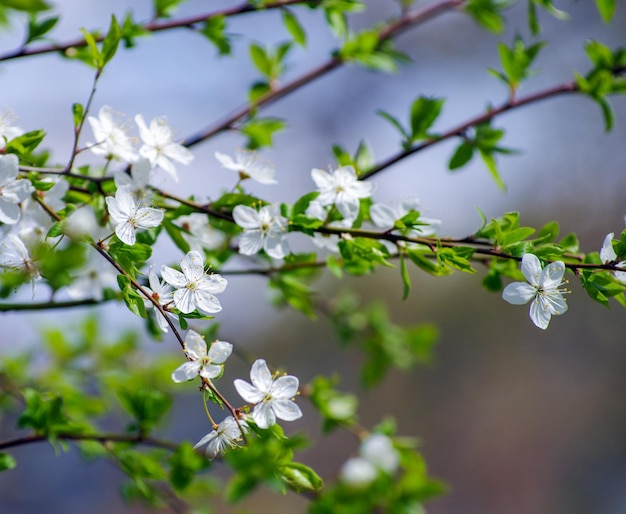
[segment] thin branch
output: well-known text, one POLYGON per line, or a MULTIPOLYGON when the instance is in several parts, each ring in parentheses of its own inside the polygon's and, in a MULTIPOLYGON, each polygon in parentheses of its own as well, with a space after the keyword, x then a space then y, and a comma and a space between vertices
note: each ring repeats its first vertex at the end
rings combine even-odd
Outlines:
MULTIPOLYGON (((269 2, 262 6, 256 6, 248 2, 246 2, 238 6, 210 13, 201 14, 185 18, 175 20, 159 21, 150 22, 139 26, 142 31, 154 33, 179 28, 189 28, 212 19, 223 17, 230 17, 255 11, 270 10, 285 7, 291 5, 317 3, 322 0, 279 0, 274 2, 269 2)), ((36 48, 31 48, 24 46, 14 51, 0 55, 0 62, 25 57, 50 53, 64 52, 72 48, 78 48, 86 46, 86 42, 84 38, 78 38, 74 40, 58 43, 54 43, 36 48)), ((105 35, 98 35, 94 38, 98 43, 104 39, 105 35)))
MULTIPOLYGON (((381 171, 414 154, 443 141, 456 136, 463 136, 469 129, 491 120, 497 116, 509 111, 553 97, 565 94, 578 93, 581 91, 575 81, 571 81, 517 99, 511 98, 499 107, 490 109, 486 112, 471 119, 435 137, 428 139, 417 145, 399 152, 361 175, 360 179, 365 180, 375 175, 381 171)), ((615 76, 620 75, 626 72, 626 68, 618 68, 612 71, 615 76)))
MULTIPOLYGON (((175 451, 178 447, 178 444, 173 442, 141 435, 111 434, 86 434, 66 433, 61 432, 53 434, 56 439, 76 441, 95 441, 103 443, 111 443, 115 442, 139 444, 175 451)), ((32 434, 0 442, 0 450, 41 442, 48 441, 49 437, 45 435, 32 434)))
MULTIPOLYGON (((189 148, 212 137, 225 130, 234 128, 235 123, 248 115, 254 110, 269 104, 306 85, 348 62, 339 56, 339 51, 334 51, 335 56, 325 63, 296 79, 263 95, 252 104, 248 104, 240 108, 219 122, 184 139, 181 143, 189 148)), ((442 2, 426 8, 402 14, 398 19, 391 22, 379 32, 379 44, 400 34, 410 27, 414 27, 440 14, 462 6, 465 0, 443 0, 442 2)))
POLYGON ((498 108, 494 108, 463 123, 435 137, 429 139, 417 145, 402 151, 387 159, 361 175, 359 179, 363 180, 367 179, 407 157, 422 150, 455 136, 461 136, 469 129, 494 118, 502 113, 558 95, 578 92, 578 87, 574 81, 559 85, 530 95, 516 99, 510 99, 498 108))

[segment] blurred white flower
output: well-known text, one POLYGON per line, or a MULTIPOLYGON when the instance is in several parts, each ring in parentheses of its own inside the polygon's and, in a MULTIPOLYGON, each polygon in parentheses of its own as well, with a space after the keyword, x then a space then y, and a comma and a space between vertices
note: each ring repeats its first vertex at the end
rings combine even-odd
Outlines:
POLYGON ((190 150, 180 144, 173 141, 173 133, 165 118, 161 117, 152 119, 148 128, 142 116, 138 114, 135 118, 143 144, 139 150, 139 154, 143 157, 149 159, 153 167, 158 166, 168 173, 174 180, 178 181, 178 177, 176 169, 172 161, 175 161, 185 165, 189 164, 193 159, 193 155, 190 150))
POLYGON ((204 261, 199 252, 191 251, 180 261, 181 272, 167 266, 163 265, 161 269, 161 274, 164 280, 175 288, 174 297, 174 304, 182 313, 187 314, 197 309, 207 314, 220 312, 222 308, 219 301, 214 295, 224 292, 228 282, 220 274, 207 274, 204 270, 204 261))
POLYGON ((18 164, 19 164, 17 156, 13 154, 0 155, 0 222, 7 224, 16 224, 20 218, 20 210, 19 203, 25 200, 34 190, 34 188, 29 180, 23 179, 16 179, 19 171, 18 164))
MULTIPOLYGON (((149 270, 149 283, 150 287, 143 287, 149 295, 162 306, 165 306, 173 301, 173 294, 171 286, 163 284, 158 277, 152 265, 149 270)), ((152 301, 148 299, 144 299, 145 308, 155 308, 155 316, 158 326, 164 333, 168 333, 168 325, 167 321, 161 312, 156 309, 152 301)))
POLYGON ((232 344, 221 341, 212 342, 207 353, 207 344, 200 334, 190 329, 185 337, 184 346, 184 350, 189 360, 177 368, 171 375, 174 382, 178 383, 194 379, 199 375, 203 378, 209 380, 216 378, 222 373, 223 366, 222 365, 232 353, 232 344))
MULTIPOLYGON (((617 254, 613 248, 612 241, 614 238, 614 233, 608 233, 604 240, 602 247, 600 251, 600 255, 601 261, 605 264, 610 263, 614 263, 617 259, 617 254)), ((614 271, 614 275, 617 280, 623 283, 626 283, 626 272, 614 271)), ((615 264, 619 267, 626 267, 626 260, 625 260, 615 264)))
POLYGON ((368 436, 361 444, 359 454, 365 459, 377 468, 389 474, 393 474, 397 470, 399 463, 399 457, 397 452, 392 443, 391 439, 383 434, 375 433, 368 436))
POLYGON ((237 442, 242 439, 241 429, 247 433, 247 424, 241 419, 238 425, 236 420, 231 415, 222 421, 213 431, 203 437, 194 447, 194 450, 205 444, 207 445, 205 450, 206 456, 210 459, 214 459, 218 454, 223 454, 226 449, 237 447, 237 442))
POLYGON ((563 314, 569 308, 562 294, 568 291, 560 288, 562 283, 565 270, 564 262, 560 261, 552 262, 542 269, 539 259, 534 254, 526 253, 522 259, 521 270, 528 283, 516 282, 507 285, 503 291, 503 299, 512 304, 519 305, 531 302, 530 311, 530 318, 537 327, 545 330, 548 326, 551 316, 563 314))
POLYGON ((189 245, 189 249, 197 252, 202 253, 206 250, 214 250, 220 247, 225 241, 225 234, 211 226, 206 215, 201 213, 194 213, 181 216, 176 219, 177 224, 187 232, 182 232, 182 236, 189 245))
POLYGON ((339 474, 342 481, 346 484, 354 488, 363 488, 371 484, 377 478, 377 470, 372 464, 362 457, 352 457, 345 462, 342 467, 339 474))
POLYGON ((150 181, 153 168, 149 159, 143 158, 138 158, 132 165, 129 174, 124 171, 118 171, 114 173, 114 181, 118 189, 122 187, 126 187, 133 193, 140 192, 146 189, 150 181))
POLYGON ((41 276, 36 265, 30 256, 27 248, 22 240, 15 233, 8 233, 0 243, 0 267, 4 267, 10 269, 21 272, 29 276, 32 286, 32 297, 35 298, 36 282, 41 276))
MULTIPOLYGON (((313 243, 318 247, 329 251, 333 253, 339 253, 339 249, 338 244, 341 238, 338 234, 322 234, 316 231, 312 237, 313 243)), ((324 221, 327 219, 328 211, 321 203, 314 199, 309 205, 309 206, 305 212, 306 216, 318 219, 324 221)), ((326 225, 331 228, 351 228, 353 224, 353 220, 347 219, 343 219, 326 225)))
POLYGON ((302 412, 293 400, 298 391, 299 381, 295 376, 287 375, 274 379, 270 372, 264 359, 258 359, 253 363, 250 374, 252 384, 238 378, 234 382, 237 392, 246 402, 255 405, 252 412, 252 418, 258 427, 266 429, 276 423, 276 418, 288 421, 298 420, 302 416, 302 412))
POLYGON ((248 151, 237 151, 234 160, 229 156, 216 151, 215 156, 225 168, 235 171, 239 173, 240 180, 244 180, 250 178, 262 184, 270 185, 276 183, 276 180, 274 179, 275 171, 272 165, 265 162, 259 157, 257 153, 248 151))
POLYGON ((15 115, 9 111, 4 112, 0 113, 0 149, 5 148, 6 142, 11 140, 23 134, 24 132, 21 128, 14 126, 13 123, 15 120, 15 115))
POLYGON ((258 211, 248 206, 238 205, 233 209, 233 217, 235 222, 245 230, 240 240, 239 247, 240 253, 246 255, 254 255, 262 249, 270 256, 277 259, 283 259, 290 251, 286 240, 287 230, 287 220, 280 213, 278 205, 272 205, 261 207, 258 211))
MULTIPOLYGON (((399 220, 412 211, 420 211, 419 204, 419 199, 413 196, 402 199, 401 203, 390 206, 380 203, 373 204, 370 209, 370 214, 372 221, 376 227, 386 231, 392 229, 396 221, 399 220)), ((442 221, 420 216, 419 222, 424 224, 414 228, 406 235, 410 237, 430 236, 435 234, 437 229, 442 221)))
POLYGON ((354 169, 350 166, 344 166, 330 172, 319 169, 313 169, 311 173, 312 178, 319 189, 320 193, 316 200, 323 206, 334 204, 345 219, 354 220, 358 216, 360 205, 359 199, 370 197, 376 186, 372 183, 359 181, 354 169))
POLYGON ((105 105, 99 109, 98 117, 89 116, 87 119, 90 125, 96 141, 95 143, 89 143, 88 148, 95 154, 126 162, 133 162, 137 157, 136 151, 133 144, 133 140, 122 126, 115 121, 113 112, 111 107, 105 105))
POLYGON ((128 187, 124 186, 117 190, 115 197, 107 197, 106 201, 111 219, 116 223, 115 232, 119 239, 126 244, 130 245, 134 245, 136 241, 136 237, 135 230, 140 229, 154 228, 162 222, 164 215, 162 210, 151 208, 138 206, 128 187))

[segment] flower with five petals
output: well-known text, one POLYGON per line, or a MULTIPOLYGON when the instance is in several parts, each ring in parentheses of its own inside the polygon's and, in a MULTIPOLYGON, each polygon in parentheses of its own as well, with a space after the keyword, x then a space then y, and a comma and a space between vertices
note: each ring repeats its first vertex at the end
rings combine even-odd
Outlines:
POLYGON ((537 327, 546 330, 552 316, 562 314, 567 311, 568 306, 562 293, 568 292, 560 287, 563 281, 565 267, 562 261, 552 262, 542 269, 539 259, 534 254, 526 253, 522 259, 521 270, 528 283, 520 282, 515 282, 506 286, 502 295, 504 300, 512 304, 519 305, 531 302, 530 311, 530 318, 537 327))
POLYGON ((222 421, 215 429, 201 439, 194 447, 195 449, 205 444, 207 445, 205 450, 206 456, 210 459, 214 459, 219 453, 223 454, 228 447, 233 448, 237 447, 237 441, 242 440, 242 428, 245 433, 248 427, 246 423, 241 419, 238 423, 231 415, 222 421))
POLYGON ((190 329, 185 337, 184 350, 189 360, 177 368, 172 374, 172 380, 178 383, 194 379, 199 375, 206 380, 210 380, 218 377, 222 374, 223 364, 232 352, 232 344, 222 341, 214 341, 207 352, 207 344, 200 334, 190 329))
POLYGON ((250 374, 252 384, 240 379, 234 380, 234 385, 239 395, 246 401, 255 405, 252 412, 252 418, 259 428, 265 429, 276 423, 276 418, 288 421, 297 420, 302 416, 302 412, 292 399, 297 393, 299 382, 296 377, 289 375, 273 378, 264 359, 258 359, 253 363, 250 374))
POLYGON ((122 186, 117 191, 115 197, 107 197, 106 201, 111 219, 116 223, 115 232, 119 239, 126 244, 130 245, 134 245, 136 241, 135 229, 142 229, 153 228, 157 226, 162 222, 164 215, 163 210, 139 206, 132 195, 128 186, 122 186))
POLYGON ((214 295, 224 292, 228 282, 220 274, 207 274, 204 269, 204 262, 200 253, 196 251, 189 251, 180 263, 181 271, 177 271, 165 265, 161 267, 161 274, 164 280, 176 289, 173 297, 175 306, 184 314, 190 313, 197 309, 204 313, 209 314, 220 312, 222 308, 219 301, 214 295))

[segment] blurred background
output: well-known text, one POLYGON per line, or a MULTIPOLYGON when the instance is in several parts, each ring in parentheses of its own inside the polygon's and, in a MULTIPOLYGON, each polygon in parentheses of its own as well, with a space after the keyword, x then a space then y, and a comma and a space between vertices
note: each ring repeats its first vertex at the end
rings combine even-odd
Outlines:
MULTIPOLYGON (((437 279, 415 270, 411 295, 403 303, 398 270, 384 269, 369 277, 336 279, 327 274, 316 284, 321 298, 333 298, 345 290, 355 290, 363 302, 384 300, 396 324, 434 322, 441 332, 433 364, 407 372, 392 372, 377 389, 368 392, 359 385, 360 352, 338 348, 330 323, 321 317, 316 323, 296 312, 272 308, 265 278, 233 276, 222 296, 221 337, 263 357, 306 382, 318 374, 342 374, 340 389, 359 393, 361 424, 371 427, 389 413, 396 417, 399 435, 419 437, 431 474, 450 484, 450 494, 429 504, 428 513, 619 514, 626 512, 626 317, 617 304, 609 311, 588 298, 578 283, 572 280, 568 314, 554 318, 545 333, 532 325, 526 307, 512 306, 480 288, 481 276, 456 275, 437 279)), ((457 142, 442 143, 398 164, 375 177, 377 201, 391 202, 408 195, 418 195, 428 216, 443 220, 440 234, 463 237, 481 226, 476 206, 489 217, 518 209, 524 225, 539 226, 553 220, 560 222, 562 235, 575 230, 585 251, 599 250, 606 233, 623 231, 626 211, 626 98, 614 98, 617 126, 606 135, 599 107, 583 97, 563 96, 497 117, 495 125, 508 131, 503 143, 521 152, 498 160, 508 192, 501 192, 478 160, 455 174, 447 171, 447 162, 457 142)), ((399 150, 398 133, 375 113, 380 108, 405 121, 412 101, 421 94, 448 99, 434 129, 442 131, 480 113, 486 105, 504 102, 507 90, 485 71, 499 66, 496 45, 500 40, 510 44, 516 32, 528 36, 525 2, 508 10, 508 27, 502 35, 488 34, 461 13, 448 13, 399 37, 396 44, 414 60, 394 75, 377 74, 350 64, 266 108, 264 114, 288 119, 288 129, 277 136, 275 148, 262 154, 276 165, 278 186, 248 185, 252 192, 270 201, 292 201, 314 188, 309 170, 335 164, 329 147, 336 142, 353 152, 362 139, 369 143, 379 161, 399 150)), ((249 85, 258 78, 247 56, 249 41, 271 44, 288 39, 277 11, 229 19, 228 32, 237 35, 233 58, 219 58, 209 41, 184 28, 141 39, 133 50, 120 50, 99 82, 92 112, 107 104, 130 118, 141 112, 146 120, 165 114, 180 139, 212 124, 243 104, 249 85)), ((17 469, 0 474, 0 513, 117 513, 125 508, 116 494, 122 473, 103 463, 85 465, 73 450, 56 458, 50 446, 44 444, 16 449, 17 469)), ((53 162, 65 163, 71 150, 71 103, 87 101, 93 74, 85 65, 52 55, 0 63, 0 109, 14 111, 23 130, 45 129, 53 162)), ((566 23, 540 16, 548 46, 536 60, 537 76, 523 85, 520 95, 572 80, 574 70, 584 74, 589 68, 582 44, 591 37, 613 48, 624 44, 626 9, 620 3, 613 25, 604 26, 592 2, 561 2, 572 17, 566 23)), ((230 154, 246 142, 235 134, 224 134, 194 148, 195 161, 188 167, 179 166, 180 183, 164 178, 162 188, 203 201, 234 187, 234 173, 222 169, 213 154, 216 150, 230 154)), ((58 40, 77 37, 79 27, 105 29, 111 12, 121 17, 131 9, 136 20, 150 18, 151 1, 58 0, 53 2, 62 18, 52 34, 58 40)), ((0 353, 35 345, 42 326, 60 326, 82 318, 89 310, 77 309, 62 313, 4 314, 0 317, 0 353)), ((308 35, 308 47, 294 49, 285 79, 294 78, 324 62, 336 43, 318 12, 296 8, 308 35)), ((351 435, 337 432, 300 458, 331 479, 358 444, 351 435)), ((168 428, 170 438, 196 440, 206 432, 206 419, 195 398, 176 403, 168 428)), ((260 491, 243 503, 232 507, 216 506, 216 512, 303 512, 307 500, 260 491)), ((368 1, 368 10, 350 20, 357 29, 399 13, 395 1, 368 1)), ((116 330, 141 325, 122 305, 109 305, 96 310, 116 330)), ((174 17, 221 9, 237 2, 188 0, 174 17)), ((17 47, 23 38, 22 23, 0 33, 0 54, 17 47)), ((317 435, 314 410, 304 404, 305 417, 287 429, 317 435)), ((180 253, 164 244, 156 265, 178 261, 180 253)), ((0 441, 14 432, 12 419, 0 421, 0 441)), ((157 350, 181 353, 176 343, 166 340, 157 350)), ((247 376, 247 364, 234 364, 231 376, 247 376)), ((146 336, 146 353, 156 347, 146 336)), ((98 161, 82 154, 80 163, 98 161)), ((137 505, 127 512, 143 512, 137 505)))

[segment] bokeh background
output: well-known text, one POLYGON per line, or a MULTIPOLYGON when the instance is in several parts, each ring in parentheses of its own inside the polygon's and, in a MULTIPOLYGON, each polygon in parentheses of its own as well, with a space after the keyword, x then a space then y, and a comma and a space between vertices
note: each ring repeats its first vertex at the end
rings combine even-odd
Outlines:
MULTIPOLYGON (((390 374, 376 391, 363 390, 357 381, 361 357, 357 350, 339 349, 330 325, 323 318, 314 323, 297 312, 273 309, 264 278, 232 277, 222 299, 221 336, 308 381, 317 374, 342 373, 342 389, 359 393, 361 423, 371 427, 391 412, 396 418, 400 434, 419 437, 432 474, 448 482, 451 493, 429 505, 430 513, 584 514, 623 514, 626 510, 626 316, 616 304, 610 311, 591 301, 574 280, 568 314, 553 319, 546 333, 531 325, 526 307, 511 306, 479 286, 481 277, 458 274, 436 280, 416 270, 410 297, 402 302, 399 271, 385 269, 369 277, 336 279, 326 275, 316 285, 322 298, 332 298, 344 290, 355 290, 364 302, 384 300, 397 323, 435 322, 442 332, 432 365, 390 374)), ((446 165, 455 143, 445 142, 402 162, 376 177, 376 200, 390 202, 412 193, 419 196, 429 216, 443 220, 442 235, 465 236, 481 225, 475 207, 480 207, 488 217, 519 209, 524 225, 537 226, 556 219, 563 234, 576 230, 585 251, 598 250, 606 233, 622 231, 626 212, 626 98, 613 100, 618 122, 613 132, 606 135, 598 106, 583 98, 567 95, 502 115, 495 123, 508 131, 504 143, 522 152, 499 160, 508 191, 501 193, 479 161, 453 174, 446 165)), ((330 144, 337 143, 352 151, 364 139, 380 160, 400 148, 396 132, 375 113, 380 108, 406 120, 410 103, 421 94, 448 99, 435 129, 446 129, 505 99, 506 89, 485 71, 498 66, 497 41, 510 43, 515 33, 527 34, 524 1, 509 10, 505 34, 488 34, 461 13, 449 13, 398 38, 397 43, 415 62, 393 75, 378 74, 355 66, 345 66, 265 109, 264 114, 287 118, 289 127, 263 155, 276 165, 278 186, 250 185, 251 191, 271 201, 292 201, 313 188, 309 170, 333 165, 330 144)), ((229 32, 237 35, 233 57, 220 59, 211 43, 185 28, 142 39, 134 50, 120 51, 100 80, 93 109, 108 105, 131 118, 139 112, 147 119, 165 114, 181 138, 211 124, 241 105, 256 74, 246 54, 249 40, 273 44, 287 38, 277 11, 236 17, 229 21, 229 32)), ((56 458, 47 444, 14 450, 20 466, 0 476, 0 513, 118 513, 124 508, 116 493, 122 474, 104 463, 85 465, 73 450, 56 458)), ((23 129, 45 128, 53 162, 65 162, 71 149, 71 103, 87 101, 93 75, 86 66, 51 55, 0 63, 0 108, 14 111, 23 129)), ((624 45, 626 10, 621 3, 612 26, 603 25, 592 2, 561 2, 572 16, 566 23, 540 16, 549 44, 536 61, 539 73, 521 89, 523 94, 571 80, 574 71, 584 72, 589 68, 582 43, 592 37, 612 47, 624 45)), ((216 150, 231 153, 245 142, 235 134, 225 134, 194 148, 195 160, 188 168, 179 167, 180 183, 164 180, 163 187, 179 194, 211 199, 234 184, 234 174, 220 168, 213 155, 216 150)), ((63 16, 53 34, 58 39, 75 38, 79 28, 105 28, 111 13, 147 19, 151 13, 149 0, 58 0, 53 3, 63 16)), ((0 317, 0 353, 36 345, 41 326, 61 326, 79 320, 88 310, 78 309, 62 313, 4 314, 0 317)), ((336 43, 319 13, 297 8, 310 40, 307 48, 292 51, 287 81, 325 61, 336 43)), ((338 432, 301 458, 330 479, 357 447, 355 439, 338 432)), ((206 419, 195 401, 178 402, 166 427, 172 438, 196 440, 206 432, 206 419)), ((282 497, 261 490, 240 506, 216 506, 216 512, 302 512, 307 502, 292 494, 282 497)), ((351 18, 354 28, 364 27, 398 12, 395 1, 371 0, 367 12, 351 18)), ((98 308, 99 315, 117 329, 137 327, 138 321, 120 305, 98 308)), ((232 6, 236 2, 188 0, 175 15, 182 16, 232 6)), ((19 22, 0 34, 0 53, 16 47, 24 36, 19 22)), ((318 433, 314 412, 305 405, 305 418, 288 429, 318 433)), ((176 344, 167 341, 157 347, 146 337, 145 350, 180 352, 176 344)), ((159 263, 176 261, 180 256, 164 244, 159 263)), ((0 440, 14 433, 10 418, 0 421, 0 440)), ((241 362, 233 373, 245 376, 248 368, 241 362)), ((137 505, 128 512, 143 512, 137 505)))

